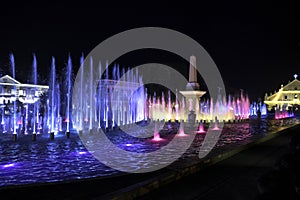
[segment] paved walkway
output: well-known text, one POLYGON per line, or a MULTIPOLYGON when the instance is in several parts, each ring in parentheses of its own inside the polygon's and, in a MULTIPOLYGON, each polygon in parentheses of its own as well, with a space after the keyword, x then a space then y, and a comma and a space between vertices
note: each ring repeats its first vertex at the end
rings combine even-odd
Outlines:
POLYGON ((178 181, 162 187, 142 197, 143 200, 154 199, 168 199, 177 200, 188 199, 201 199, 205 200, 220 199, 231 199, 229 200, 240 199, 245 200, 256 199, 259 193, 257 186, 257 179, 258 177, 272 168, 275 162, 279 160, 281 156, 289 152, 289 143, 292 136, 296 134, 300 134, 300 126, 266 142, 259 144, 232 157, 216 164, 195 174, 186 177, 178 181))

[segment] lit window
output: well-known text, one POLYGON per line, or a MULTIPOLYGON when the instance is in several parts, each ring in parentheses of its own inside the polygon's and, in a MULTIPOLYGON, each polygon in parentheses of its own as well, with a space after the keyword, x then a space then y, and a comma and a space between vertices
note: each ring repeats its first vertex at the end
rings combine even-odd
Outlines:
POLYGON ((295 93, 294 98, 297 99, 298 97, 297 93, 296 95, 295 93))

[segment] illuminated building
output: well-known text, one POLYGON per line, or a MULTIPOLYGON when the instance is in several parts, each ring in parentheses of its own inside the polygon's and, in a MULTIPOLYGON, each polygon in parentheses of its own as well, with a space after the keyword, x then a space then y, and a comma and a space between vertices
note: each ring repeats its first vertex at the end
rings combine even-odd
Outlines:
POLYGON ((270 94, 270 96, 267 95, 267 92, 264 99, 264 103, 268 105, 268 110, 270 110, 273 108, 287 109, 286 110, 296 107, 300 104, 299 98, 300 92, 300 82, 297 78, 297 74, 294 75, 294 80, 285 85, 286 86, 282 85, 278 92, 273 93, 275 94, 270 94))

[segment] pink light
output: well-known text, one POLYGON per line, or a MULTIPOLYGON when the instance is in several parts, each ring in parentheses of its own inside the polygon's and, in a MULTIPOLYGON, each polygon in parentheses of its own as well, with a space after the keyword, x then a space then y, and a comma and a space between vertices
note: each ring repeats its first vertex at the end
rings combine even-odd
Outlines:
POLYGON ((196 133, 205 133, 205 131, 202 123, 200 123, 198 130, 197 129, 196 133))
POLYGON ((178 136, 183 137, 188 135, 186 134, 185 134, 183 130, 180 130, 178 134, 178 136))
POLYGON ((69 119, 67 117, 64 122, 69 122, 69 119))
POLYGON ((22 123, 19 119, 17 122, 18 125, 21 125, 22 123))
POLYGON ((153 134, 155 135, 154 136, 152 140, 155 141, 162 141, 163 140, 160 136, 158 132, 157 132, 153 134))
POLYGON ((215 122, 214 128, 210 129, 213 130, 220 130, 220 128, 218 128, 218 124, 219 123, 215 122))

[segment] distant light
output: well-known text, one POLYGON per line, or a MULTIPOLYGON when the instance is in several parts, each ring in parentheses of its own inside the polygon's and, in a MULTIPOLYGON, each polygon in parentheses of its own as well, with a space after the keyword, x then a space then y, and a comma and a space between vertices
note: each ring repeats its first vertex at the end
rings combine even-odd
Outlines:
POLYGON ((87 153, 88 152, 82 151, 77 153, 80 155, 83 155, 87 153))
POLYGON ((132 146, 132 144, 126 144, 127 147, 132 146))
POLYGON ((296 74, 294 74, 294 78, 297 79, 298 75, 296 74))

